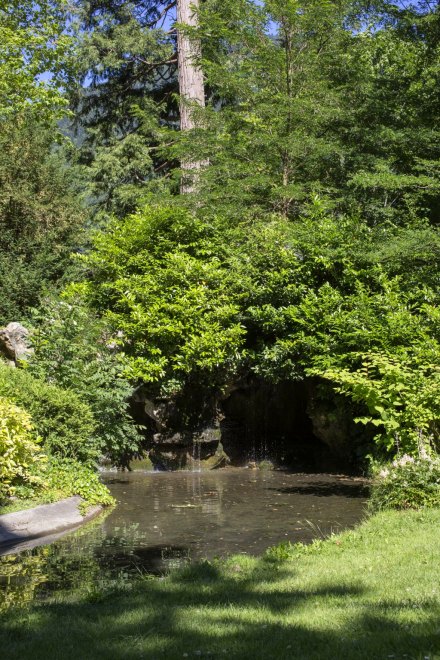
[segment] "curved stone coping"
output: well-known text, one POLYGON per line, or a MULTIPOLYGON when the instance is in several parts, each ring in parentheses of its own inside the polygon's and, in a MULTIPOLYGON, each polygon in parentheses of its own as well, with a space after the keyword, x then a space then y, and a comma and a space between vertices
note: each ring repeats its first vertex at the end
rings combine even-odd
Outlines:
POLYGON ((0 555, 9 554, 14 551, 19 551, 52 542, 68 531, 72 531, 93 518, 103 509, 99 506, 92 506, 84 516, 79 512, 79 505, 83 500, 78 496, 74 496, 52 504, 41 505, 34 508, 13 513, 0 515, 0 555))

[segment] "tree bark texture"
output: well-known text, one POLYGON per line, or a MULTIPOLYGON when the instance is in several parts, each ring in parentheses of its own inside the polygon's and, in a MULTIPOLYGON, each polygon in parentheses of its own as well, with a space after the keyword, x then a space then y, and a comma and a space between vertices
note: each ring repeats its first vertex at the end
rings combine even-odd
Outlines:
MULTIPOLYGON (((178 29, 177 34, 178 62, 178 70, 180 101, 180 130, 189 130, 195 128, 195 124, 193 108, 195 103, 201 107, 205 106, 204 84, 202 70, 197 64, 197 60, 200 56, 201 48, 199 40, 189 38, 183 31, 178 29)), ((177 0, 177 20, 179 24, 198 27, 197 11, 199 6, 199 0, 177 0)), ((197 179, 197 172, 207 161, 201 161, 193 162, 187 161, 181 163, 182 173, 181 193, 193 192, 197 179)))

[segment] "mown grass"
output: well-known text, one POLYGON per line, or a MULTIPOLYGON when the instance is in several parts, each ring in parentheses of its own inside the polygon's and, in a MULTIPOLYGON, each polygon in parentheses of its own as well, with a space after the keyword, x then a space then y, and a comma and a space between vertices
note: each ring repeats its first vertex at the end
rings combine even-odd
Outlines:
POLYGON ((163 579, 144 579, 130 592, 102 593, 92 588, 86 593, 67 596, 61 601, 13 611, 3 616, 0 634, 1 658, 72 660, 206 657, 256 659, 356 659, 403 658, 420 660, 440 658, 440 509, 415 512, 383 512, 366 521, 358 529, 305 548, 284 550, 259 559, 246 556, 233 557, 224 562, 203 563, 175 572, 163 579), (274 562, 274 554, 284 558, 274 562))

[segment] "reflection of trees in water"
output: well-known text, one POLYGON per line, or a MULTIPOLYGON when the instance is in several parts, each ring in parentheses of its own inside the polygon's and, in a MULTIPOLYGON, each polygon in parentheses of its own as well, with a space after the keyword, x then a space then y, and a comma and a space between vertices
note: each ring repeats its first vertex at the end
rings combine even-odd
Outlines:
POLYGON ((136 564, 138 559, 133 549, 141 545, 143 535, 139 532, 137 524, 124 526, 118 537, 106 537, 101 518, 84 528, 53 544, 32 549, 18 554, 0 557, 0 612, 15 606, 20 606, 37 599, 48 600, 58 591, 69 591, 71 595, 89 595, 93 597, 96 592, 118 586, 133 577, 133 568, 139 574, 143 569, 136 564))
POLYGON ((0 557, 0 611, 4 611, 12 607, 24 605, 34 600, 50 600, 60 591, 67 592, 74 598, 79 596, 93 598, 112 589, 126 586, 143 574, 162 574, 186 562, 189 557, 188 548, 182 546, 152 545, 146 546, 146 533, 139 531, 139 523, 123 524, 118 528, 114 528, 114 534, 109 537, 103 527, 101 518, 84 528, 53 544, 25 551, 19 554, 0 557))
POLYGON ((74 591, 80 590, 84 592, 96 580, 99 570, 93 555, 93 547, 91 543, 85 544, 79 541, 87 534, 96 542, 99 538, 100 530, 98 526, 94 529, 82 529, 69 537, 51 545, 43 546, 17 554, 0 557, 0 611, 15 606, 23 605, 35 599, 43 599, 47 598, 60 587, 74 591))
POLYGON ((21 606, 33 600, 35 591, 40 584, 46 580, 44 569, 45 556, 41 554, 37 555, 31 555, 27 557, 25 562, 21 561, 18 555, 12 555, 1 558, 0 569, 0 612, 4 611, 14 606, 21 606))
POLYGON ((52 544, 0 559, 0 610, 35 600, 50 601, 59 591, 68 592, 74 600, 81 595, 88 599, 94 599, 116 588, 131 586, 135 578, 145 574, 162 574, 189 561, 191 554, 194 558, 240 551, 263 551, 269 543, 274 544, 289 532, 292 541, 308 541, 335 526, 352 526, 363 514, 363 501, 366 495, 364 481, 319 475, 315 477, 251 470, 220 473, 182 473, 149 478, 134 475, 113 486, 121 504, 103 519, 99 518, 88 525, 52 544), (309 520, 316 526, 315 530, 297 526, 296 520, 309 520))

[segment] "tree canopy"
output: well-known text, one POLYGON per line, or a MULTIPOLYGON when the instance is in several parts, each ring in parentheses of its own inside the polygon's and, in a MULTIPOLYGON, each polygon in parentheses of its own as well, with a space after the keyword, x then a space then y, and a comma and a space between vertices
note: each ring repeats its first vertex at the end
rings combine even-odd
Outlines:
POLYGON ((65 15, 62 4, 56 0, 42 0, 35 2, 28 0, 13 0, 0 4, 0 117, 31 109, 41 117, 58 115, 67 105, 60 86, 63 71, 68 61, 69 39, 65 31, 65 15))
MULTIPOLYGON (((125 450, 121 438, 127 422, 125 388, 143 386, 151 396, 172 397, 193 382, 216 394, 245 374, 268 382, 318 378, 354 402, 352 412, 363 406, 360 421, 378 429, 377 441, 387 452, 403 445, 409 452, 438 443, 440 400, 435 386, 440 365, 438 312, 440 239, 438 235, 440 146, 439 123, 439 4, 400 5, 329 0, 204 0, 187 25, 176 23, 176 4, 149 0, 134 2, 79 0, 72 6, 15 2, 0 10, 2 44, 0 102, 2 151, 0 157, 0 273, 7 292, 0 311, 5 321, 19 314, 44 320, 44 304, 57 320, 66 303, 81 310, 79 322, 84 331, 86 348, 72 340, 78 351, 66 368, 49 346, 64 346, 69 334, 49 332, 32 368, 38 377, 80 390, 77 373, 102 373, 102 389, 114 375, 118 393, 114 400, 122 430, 115 443, 125 450), (192 67, 203 74, 204 98, 178 98, 178 32, 187 44, 192 67), (180 186, 189 164, 198 164, 195 184, 180 186), (61 127, 53 122, 68 99, 71 115, 61 127), (181 131, 179 112, 190 107, 191 122, 181 131), (109 344, 114 353, 104 358, 100 346, 109 344), (65 287, 62 303, 52 300, 65 287)), ((102 430, 109 405, 98 391, 92 398, 79 394, 95 412, 102 430)))

